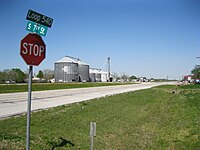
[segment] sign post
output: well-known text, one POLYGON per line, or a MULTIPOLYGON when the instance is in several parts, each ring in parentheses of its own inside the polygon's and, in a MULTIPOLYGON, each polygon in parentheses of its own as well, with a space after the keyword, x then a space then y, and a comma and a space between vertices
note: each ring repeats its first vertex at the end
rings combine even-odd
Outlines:
POLYGON ((26 140, 26 150, 29 150, 30 144, 30 121, 31 107, 31 99, 32 85, 32 77, 33 67, 31 64, 29 67, 29 75, 28 90, 28 98, 27 113, 27 125, 26 140))
POLYGON ((27 121, 26 140, 26 150, 29 150, 30 146, 30 130, 31 112, 31 98, 32 86, 32 82, 33 66, 37 66, 45 59, 46 53, 46 46, 44 42, 41 37, 42 36, 46 36, 46 34, 49 26, 50 27, 51 27, 53 22, 53 19, 44 15, 38 13, 32 10, 29 10, 26 19, 30 21, 27 24, 26 30, 27 30, 34 33, 30 33, 21 40, 20 47, 20 54, 21 56, 29 67, 29 74, 28 91, 28 95, 27 114, 27 121))
POLYGON ((46 51, 46 46, 44 42, 40 36, 36 34, 29 33, 29 34, 22 39, 20 46, 20 54, 29 67, 29 74, 28 91, 28 97, 27 114, 27 123, 26 140, 26 150, 29 150, 30 146, 30 129, 31 111, 31 101, 32 83, 32 79, 33 65, 37 66, 45 59, 46 51))

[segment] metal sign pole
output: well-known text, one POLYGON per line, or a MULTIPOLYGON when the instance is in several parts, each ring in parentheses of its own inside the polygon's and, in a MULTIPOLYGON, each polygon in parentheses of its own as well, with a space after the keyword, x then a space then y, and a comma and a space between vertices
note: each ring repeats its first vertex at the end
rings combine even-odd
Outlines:
POLYGON ((27 123, 26 138, 26 150, 29 150, 30 146, 30 120, 31 116, 30 118, 31 112, 31 99, 32 85, 32 78, 33 66, 30 65, 29 68, 29 76, 28 91, 28 98, 27 113, 27 123))

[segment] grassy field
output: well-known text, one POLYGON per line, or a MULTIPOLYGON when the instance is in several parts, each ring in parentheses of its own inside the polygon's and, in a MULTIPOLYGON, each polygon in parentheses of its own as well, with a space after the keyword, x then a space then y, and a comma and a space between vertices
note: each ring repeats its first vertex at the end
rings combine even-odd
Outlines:
MULTIPOLYGON (((120 82, 113 83, 109 83, 95 82, 79 83, 75 82, 77 83, 33 83, 32 86, 32 91, 36 91, 51 90, 62 89, 79 88, 91 87, 106 86, 120 85, 127 84, 134 84, 132 83, 118 83, 120 82)), ((0 87, 0 94, 3 93, 9 93, 20 92, 24 92, 28 91, 28 84, 11 84, 7 85, 5 84, 1 84, 0 87)))
MULTIPOLYGON (((97 124, 97 136, 95 137, 94 146, 96 150, 153 150, 200 150, 200 85, 189 85, 180 87, 172 86, 161 86, 150 89, 126 93, 74 104, 70 105, 62 106, 43 111, 32 113, 31 124, 31 150, 57 150, 59 149, 86 150, 90 149, 89 128, 90 121, 95 121, 97 124), (176 90, 176 93, 172 94, 172 90, 176 90)), ((10 150, 25 149, 26 131, 26 116, 22 116, 1 120, 0 121, 0 149, 10 150)))

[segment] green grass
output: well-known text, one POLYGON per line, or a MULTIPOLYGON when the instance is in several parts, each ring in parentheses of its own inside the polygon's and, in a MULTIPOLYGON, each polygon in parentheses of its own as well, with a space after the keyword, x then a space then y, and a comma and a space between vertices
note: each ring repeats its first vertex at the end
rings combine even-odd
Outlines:
MULTIPOLYGON (((32 91, 36 91, 53 90, 62 89, 79 88, 91 87, 106 86, 120 85, 129 84, 134 84, 132 83, 101 83, 102 82, 96 83, 98 82, 94 83, 92 82, 90 83, 33 83, 32 86, 32 91)), ((9 93, 20 92, 24 92, 28 91, 28 84, 12 84, 8 85, 4 84, 1 84, 0 87, 0 94, 3 93, 9 93)))
MULTIPOLYGON (((94 142, 95 149, 100 150, 155 150, 200 150, 200 144, 200 89, 198 85, 190 86, 191 85, 179 87, 173 86, 161 86, 150 89, 121 94, 69 105, 58 107, 43 111, 33 113, 31 119, 31 149, 36 150, 66 149, 79 150, 77 149, 86 150, 90 148, 89 141, 89 125, 91 121, 95 121, 97 124, 97 135, 94 142), (170 93, 173 89, 177 90, 175 94, 170 93)), ((10 150, 25 149, 26 120, 26 116, 23 116, 0 120, 0 149, 10 150)))

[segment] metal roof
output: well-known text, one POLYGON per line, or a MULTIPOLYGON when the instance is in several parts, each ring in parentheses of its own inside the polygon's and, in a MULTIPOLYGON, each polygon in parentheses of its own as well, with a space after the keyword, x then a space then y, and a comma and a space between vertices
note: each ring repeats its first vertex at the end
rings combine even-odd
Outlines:
POLYGON ((80 60, 77 61, 79 65, 90 65, 86 63, 80 60))
POLYGON ((56 62, 57 63, 65 62, 69 62, 78 63, 80 65, 90 65, 82 61, 78 58, 76 58, 69 56, 65 56, 65 57, 56 62))
POLYGON ((61 59, 58 61, 56 62, 58 63, 65 62, 69 62, 78 63, 76 61, 69 57, 65 56, 65 57, 61 59))
POLYGON ((91 73, 97 73, 104 74, 108 74, 108 72, 106 72, 101 69, 94 68, 90 68, 89 71, 91 73))

